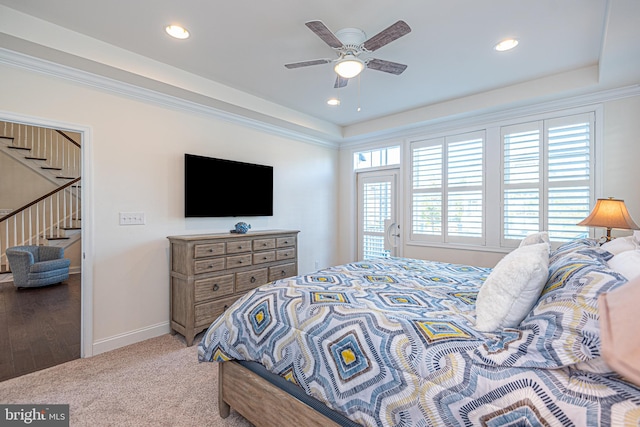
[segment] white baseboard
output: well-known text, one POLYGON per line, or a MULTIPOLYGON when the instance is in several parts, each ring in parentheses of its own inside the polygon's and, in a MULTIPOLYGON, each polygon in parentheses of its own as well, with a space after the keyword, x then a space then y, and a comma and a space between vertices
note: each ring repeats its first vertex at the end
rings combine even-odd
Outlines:
POLYGON ((121 334, 95 341, 93 344, 93 355, 96 355, 148 339, 153 338, 166 334, 170 332, 170 327, 169 322, 163 322, 158 324, 121 334))

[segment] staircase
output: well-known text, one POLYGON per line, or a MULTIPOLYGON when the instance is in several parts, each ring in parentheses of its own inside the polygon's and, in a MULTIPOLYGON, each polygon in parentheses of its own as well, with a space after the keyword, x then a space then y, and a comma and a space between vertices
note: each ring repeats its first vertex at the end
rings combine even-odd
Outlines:
POLYGON ((32 170, 42 177, 58 186, 54 190, 42 195, 23 206, 6 208, 0 199, 0 282, 12 280, 5 252, 8 247, 23 245, 53 245, 67 248, 79 240, 81 233, 81 179, 80 175, 81 165, 81 146, 65 133, 58 130, 0 121, 0 156, 7 156, 32 170))

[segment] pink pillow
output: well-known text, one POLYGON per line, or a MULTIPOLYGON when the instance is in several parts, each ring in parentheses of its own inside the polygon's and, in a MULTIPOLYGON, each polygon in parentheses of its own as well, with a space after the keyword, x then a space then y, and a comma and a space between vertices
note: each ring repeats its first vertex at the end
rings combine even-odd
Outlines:
POLYGON ((607 364, 619 374, 636 385, 640 386, 640 336, 637 332, 640 328, 640 318, 638 314, 638 305, 640 305, 640 277, 639 277, 610 292, 600 295, 598 302, 600 321, 602 355, 607 364))

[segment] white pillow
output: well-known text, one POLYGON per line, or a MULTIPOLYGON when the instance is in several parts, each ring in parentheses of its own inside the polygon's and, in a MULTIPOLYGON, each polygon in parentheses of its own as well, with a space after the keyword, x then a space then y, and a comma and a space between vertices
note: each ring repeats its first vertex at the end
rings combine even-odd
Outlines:
POLYGON ((533 233, 524 238, 520 243, 519 247, 542 243, 545 243, 549 246, 549 252, 551 248, 547 230, 541 232, 533 233))
POLYGON ((621 237, 613 239, 611 241, 604 243, 601 247, 611 253, 615 255, 619 254, 626 251, 634 250, 638 248, 635 237, 633 236, 629 236, 625 237, 621 237))
POLYGON ((609 267, 610 268, 626 277, 630 281, 640 276, 640 250, 634 250, 630 251, 625 251, 614 256, 607 262, 609 267))
POLYGON ((544 243, 521 246, 505 256, 494 268, 479 291, 476 302, 476 327, 479 331, 490 332, 503 328, 517 326, 530 311, 538 299, 548 277, 549 244, 544 243))

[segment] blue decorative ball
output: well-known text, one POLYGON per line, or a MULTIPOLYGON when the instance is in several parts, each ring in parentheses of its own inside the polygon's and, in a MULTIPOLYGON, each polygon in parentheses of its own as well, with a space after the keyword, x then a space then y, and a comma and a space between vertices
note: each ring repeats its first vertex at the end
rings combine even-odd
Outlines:
POLYGON ((251 225, 248 224, 244 222, 238 222, 240 223, 235 224, 235 231, 240 234, 244 234, 248 232, 249 229, 251 229, 251 225))

